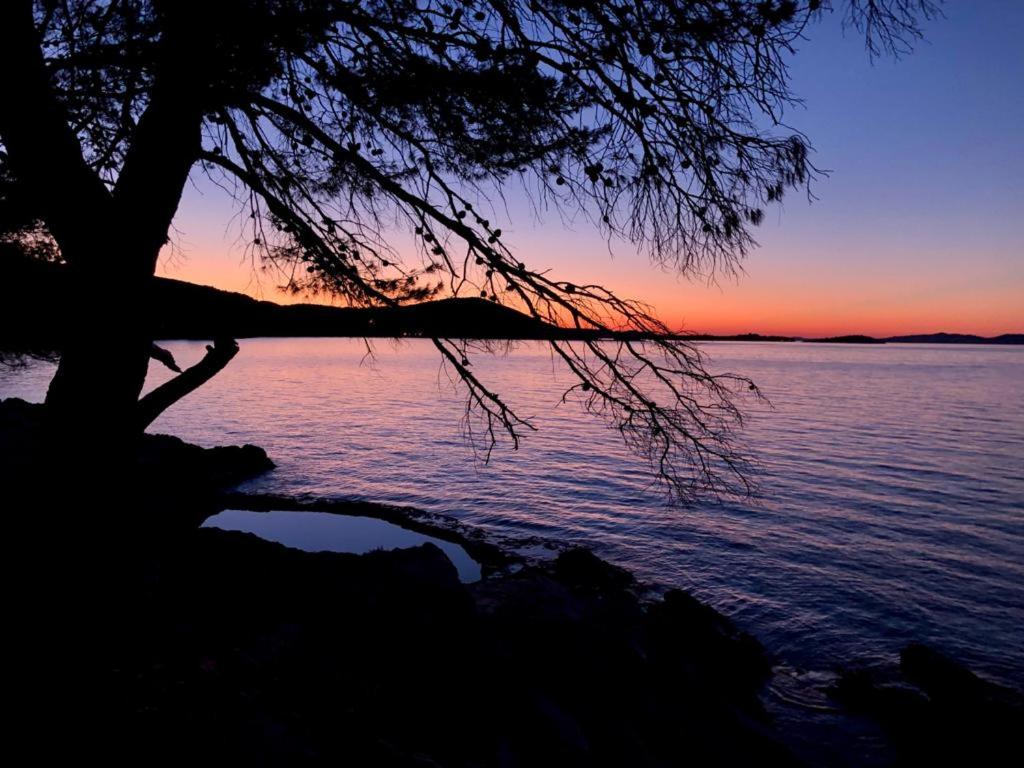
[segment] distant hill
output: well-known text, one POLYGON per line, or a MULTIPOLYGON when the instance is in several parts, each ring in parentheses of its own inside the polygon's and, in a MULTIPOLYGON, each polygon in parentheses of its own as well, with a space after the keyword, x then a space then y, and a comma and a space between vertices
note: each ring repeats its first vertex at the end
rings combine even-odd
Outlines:
POLYGON ((564 330, 537 320, 515 310, 480 298, 445 299, 393 308, 349 308, 310 304, 280 305, 272 302, 256 300, 244 295, 169 279, 157 279, 156 295, 157 337, 167 339, 206 339, 219 334, 236 338, 297 336, 356 337, 440 337, 486 339, 547 339, 565 336, 564 330), (181 307, 188 307, 188 313, 181 312, 181 307))
POLYGON ((804 339, 804 341, 812 343, 833 343, 856 344, 882 344, 886 342, 876 338, 864 335, 846 335, 844 336, 804 339))
MULTIPOLYGON (((237 338, 262 337, 435 337, 508 340, 598 339, 596 332, 562 328, 542 322, 513 309, 479 298, 452 298, 393 308, 350 308, 308 304, 282 305, 219 289, 166 278, 156 278, 152 301, 158 339, 211 339, 222 335, 237 338)), ((68 327, 67 309, 70 288, 62 267, 0 253, 0 283, 5 289, 0 305, 0 346, 7 349, 59 347, 62 329, 68 327)), ((882 340, 864 336, 845 336, 806 341, 842 343, 866 343, 901 342, 1022 344, 1024 334, 1010 334, 991 339, 951 334, 925 336, 894 337, 882 340)), ((702 334, 672 337, 695 341, 792 342, 792 337, 749 334, 720 336, 702 334)), ((615 338, 640 339, 636 333, 615 334, 615 338)))
POLYGON ((892 343, 964 344, 983 344, 1016 345, 1024 344, 1024 334, 1005 334, 993 337, 984 337, 966 334, 953 334, 943 333, 897 336, 882 338, 877 338, 864 335, 851 335, 821 338, 808 338, 801 341, 816 343, 876 344, 892 343))
MULTIPOLYGON (((393 308, 349 308, 310 304, 281 305, 218 289, 165 278, 157 278, 156 301, 159 339, 207 339, 216 334, 211 330, 236 338, 268 336, 347 337, 438 337, 507 340, 593 339, 599 337, 595 332, 560 327, 545 323, 516 310, 481 298, 450 298, 393 308)), ((680 337, 696 341, 793 341, 790 337, 744 334, 731 336, 691 335, 680 337)), ((626 332, 614 337, 629 339, 643 338, 641 334, 626 332)))
POLYGON ((765 335, 754 333, 745 333, 747 334, 725 335, 693 334, 682 335, 675 338, 677 338, 693 341, 728 341, 751 342, 793 342, 798 340, 794 337, 771 335, 765 335))
POLYGON ((1005 334, 993 337, 983 337, 975 335, 946 333, 942 332, 933 334, 913 335, 888 337, 883 341, 895 343, 925 343, 948 344, 1024 344, 1024 334, 1005 334))
MULTIPOLYGON (((561 328, 538 320, 516 310, 479 298, 451 298, 392 308, 352 308, 310 304, 282 305, 241 294, 167 278, 156 278, 151 299, 156 339, 209 339, 221 336, 237 338, 262 337, 431 337, 506 340, 596 339, 596 332, 561 328)), ((67 316, 71 289, 65 268, 0 252, 0 283, 5 289, 4 301, 0 301, 0 349, 58 348, 63 330, 74 320, 67 316)))
MULTIPOLYGON (((349 308, 310 304, 281 305, 240 294, 166 278, 155 279, 152 303, 156 339, 209 339, 220 336, 239 338, 270 336, 408 337, 425 336, 484 339, 538 339, 567 338, 575 332, 546 324, 517 311, 480 298, 448 299, 394 308, 349 308)), ((59 344, 61 331, 71 319, 66 317, 70 287, 63 267, 16 258, 0 258, 0 283, 6 287, 4 301, 0 302, 0 340, 14 346, 27 343, 34 345, 59 344)))

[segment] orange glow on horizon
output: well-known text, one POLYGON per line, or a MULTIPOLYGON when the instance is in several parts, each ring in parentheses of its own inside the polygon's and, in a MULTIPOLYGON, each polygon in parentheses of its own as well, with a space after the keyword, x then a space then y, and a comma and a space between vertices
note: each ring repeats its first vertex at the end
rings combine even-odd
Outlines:
MULTIPOLYGON (((558 259, 575 263, 556 270, 570 279, 582 277, 609 286, 624 296, 647 302, 672 330, 723 335, 750 333, 804 337, 862 334, 880 337, 941 331, 989 336, 1024 331, 1024 306, 1015 279, 1004 280, 1002 288, 981 290, 954 276, 945 281, 932 276, 926 291, 914 275, 880 280, 877 275, 829 275, 830 270, 775 273, 755 255, 748 274, 738 280, 723 279, 716 285, 690 282, 634 259, 592 260, 586 267, 576 259, 558 259)), ((331 303, 323 297, 293 295, 279 289, 283 276, 259 268, 238 256, 236 248, 196 251, 162 260, 158 275, 202 284, 278 303, 331 303)))
MULTIPOLYGON (((792 66, 793 90, 807 107, 788 111, 785 122, 814 140, 814 163, 827 171, 806 194, 796 192, 767 208, 764 220, 752 233, 759 243, 742 265, 746 272, 739 281, 721 276, 717 286, 683 279, 653 266, 628 242, 605 243, 593 221, 572 205, 538 198, 532 186, 514 183, 468 190, 476 209, 500 226, 515 258, 560 279, 605 285, 623 297, 645 301, 671 329, 726 335, 746 333, 810 337, 863 334, 879 337, 944 331, 988 336, 1024 332, 1024 243, 1019 226, 1024 154, 1019 151, 1022 100, 1008 97, 1021 77, 1017 40, 1021 13, 975 9, 971 3, 949 4, 948 16, 929 24, 927 45, 917 46, 912 56, 872 67, 860 41, 836 28, 819 30, 819 39, 803 41, 792 66)), ((231 193, 197 173, 182 199, 173 232, 184 255, 161 263, 161 274, 284 303, 311 300, 277 291, 281 277, 259 272, 243 259, 243 223, 247 222, 231 193)), ((412 237, 404 230, 394 240, 401 251, 412 237)))

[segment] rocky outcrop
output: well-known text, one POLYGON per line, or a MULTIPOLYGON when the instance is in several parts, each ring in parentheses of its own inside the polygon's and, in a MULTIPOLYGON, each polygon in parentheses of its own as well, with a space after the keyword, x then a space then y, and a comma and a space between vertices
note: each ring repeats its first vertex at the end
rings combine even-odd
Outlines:
POLYGON ((218 446, 211 448, 203 448, 186 442, 177 437, 161 434, 147 434, 143 438, 137 458, 139 470, 152 477, 175 478, 176 483, 183 481, 204 490, 214 490, 230 488, 245 480, 258 476, 274 468, 274 464, 262 448, 249 444, 238 446, 218 446))
MULTIPOLYGON (((263 449, 253 445, 218 447, 207 449, 186 442, 177 437, 159 434, 144 434, 129 458, 130 466, 116 468, 123 481, 131 480, 163 495, 179 496, 204 494, 232 487, 245 480, 271 470, 275 466, 263 449)), ((51 446, 47 444, 47 412, 43 405, 14 398, 0 400, 0 463, 7 478, 15 481, 20 476, 46 475, 52 468, 51 446)))
POLYGON ((889 735, 898 756, 898 765, 1003 765, 1007 757, 1018 749, 1020 733, 1024 733, 1024 699, 1016 692, 983 680, 963 665, 933 649, 921 644, 911 644, 902 649, 898 668, 847 670, 828 693, 851 712, 868 716, 878 722, 889 735))
MULTIPOLYGON (((204 764, 422 766, 714 766, 791 764, 755 699, 767 662, 754 641, 743 641, 724 619, 678 592, 651 605, 638 598, 622 572, 581 551, 469 585, 461 584, 451 564, 435 546, 358 555, 301 552, 242 533, 200 528, 173 546, 139 554, 120 592, 85 587, 90 595, 104 594, 104 609, 89 608, 89 644, 55 656, 89 668, 90 685, 75 685, 70 699, 60 676, 49 691, 32 672, 31 689, 46 700, 72 701, 80 736, 115 762, 170 764, 199 759, 204 764)), ((43 751, 68 747, 65 741, 43 742, 43 751)))
POLYGON ((14 731, 26 739, 40 761, 100 754, 107 763, 410 766, 483 767, 789 764, 793 761, 775 739, 757 696, 769 665, 760 646, 715 612, 680 591, 649 603, 630 574, 579 548, 542 563, 527 563, 460 529, 441 530, 439 520, 374 505, 334 504, 324 511, 378 516, 459 542, 485 565, 483 581, 464 586, 448 558, 434 545, 363 555, 303 552, 241 533, 196 526, 226 503, 255 508, 305 509, 309 504, 273 498, 220 495, 218 489, 272 466, 263 451, 250 447, 205 450, 169 436, 145 436, 128 467, 112 467, 109 475, 80 489, 45 465, 45 409, 20 401, 0 402, 0 452, 8 473, 17 464, 35 474, 18 508, 16 541, 33 543, 7 559, 15 600, 9 602, 7 659, 18 659, 6 687, 19 706, 14 731))
MULTIPOLYGON (((8 556, 5 658, 11 661, 6 683, 17 714, 12 730, 26 738, 38 759, 99 754, 115 764, 227 763, 477 767, 575 766, 790 765, 795 760, 779 742, 758 696, 771 671, 770 661, 757 641, 685 591, 672 590, 653 600, 630 574, 583 549, 568 549, 545 563, 528 562, 435 515, 365 503, 304 501, 219 493, 219 489, 272 467, 264 452, 251 446, 205 450, 168 436, 146 436, 129 471, 113 473, 106 497, 85 496, 56 475, 10 507, 15 525, 8 556), (465 586, 444 554, 434 546, 362 555, 300 552, 247 534, 195 527, 226 504, 248 509, 292 509, 375 516, 462 544, 483 566, 484 580, 465 586), (128 515, 107 516, 114 495, 128 515), (125 483, 145 493, 119 493, 125 483)), ((853 671, 842 676, 831 694, 850 711, 876 719, 889 734, 903 764, 996 764, 1024 726, 1021 699, 925 646, 908 646, 897 671, 853 671)), ((0 462, 10 475, 27 468, 46 479, 39 439, 44 410, 19 400, 0 401, 0 462)))
MULTIPOLYGON (((775 738, 757 694, 770 669, 762 648, 723 617, 680 590, 651 602, 630 574, 581 549, 566 550, 550 561, 529 564, 457 531, 450 534, 487 562, 483 581, 464 586, 448 558, 434 545, 363 555, 301 552, 248 534, 196 527, 198 520, 237 499, 213 491, 271 466, 264 452, 252 447, 204 450, 168 436, 146 436, 129 467, 119 467, 86 491, 66 488, 54 498, 37 482, 19 508, 25 557, 7 557, 17 598, 7 612, 15 642, 5 657, 18 660, 7 686, 22 719, 13 729, 28 739, 38 760, 101 754, 107 763, 410 766, 462 767, 757 765, 792 764, 792 759, 775 738), (59 497, 58 517, 46 506, 59 497), (119 515, 108 513, 117 494, 119 515)), ((35 446, 45 414, 41 407, 10 400, 0 403, 0 446, 8 470, 15 461, 47 478, 35 446)), ((433 523, 391 508, 350 505, 332 511, 385 516, 428 531, 433 523)), ((252 498, 249 506, 282 505, 280 499, 252 498)))
POLYGON ((697 765, 792 764, 792 759, 774 739, 757 695, 769 666, 764 651, 753 639, 739 635, 726 619, 710 609, 692 610, 696 601, 684 592, 670 592, 664 599, 648 603, 637 599, 630 574, 603 562, 586 550, 569 550, 547 565, 530 567, 510 577, 481 582, 472 589, 482 628, 497 656, 491 666, 498 687, 509 699, 503 719, 509 718, 515 726, 500 739, 508 765, 697 765), (545 754, 555 760, 545 764, 545 754))

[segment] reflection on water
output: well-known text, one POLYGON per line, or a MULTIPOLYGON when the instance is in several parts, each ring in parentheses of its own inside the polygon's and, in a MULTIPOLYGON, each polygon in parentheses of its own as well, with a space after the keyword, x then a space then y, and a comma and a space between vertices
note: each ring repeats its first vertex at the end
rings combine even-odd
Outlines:
POLYGON ((279 511, 259 512, 230 509, 223 511, 207 519, 202 526, 251 533, 265 539, 310 552, 324 551, 361 554, 380 549, 388 550, 416 547, 428 542, 440 548, 454 565, 463 583, 479 581, 481 577, 481 566, 459 545, 406 529, 394 524, 373 518, 304 511, 279 511))
MULTIPOLYGON (((643 465, 624 450, 614 433, 558 399, 568 380, 541 345, 524 345, 507 357, 477 358, 473 369, 541 429, 526 436, 520 451, 499 450, 488 467, 475 463, 459 429, 463 401, 449 387, 429 342, 378 343, 376 361, 367 364, 362 341, 337 339, 243 340, 241 354, 219 377, 160 418, 153 427, 205 445, 250 442, 264 446, 280 467, 242 490, 384 501, 447 513, 501 534, 536 534, 587 545, 646 579, 686 587, 756 633, 774 652, 794 666, 821 670, 843 662, 888 659, 911 638, 933 644, 997 680, 1020 685, 1024 678, 1024 425, 1024 348, 908 345, 867 346, 732 343, 707 345, 715 369, 748 374, 763 388, 775 407, 752 410, 746 434, 750 450, 763 464, 760 500, 741 504, 709 504, 682 512, 664 507, 643 465)), ((0 394, 41 399, 50 371, 43 365, 0 378, 0 394)), ((181 363, 200 358, 202 343, 168 343, 181 363)))

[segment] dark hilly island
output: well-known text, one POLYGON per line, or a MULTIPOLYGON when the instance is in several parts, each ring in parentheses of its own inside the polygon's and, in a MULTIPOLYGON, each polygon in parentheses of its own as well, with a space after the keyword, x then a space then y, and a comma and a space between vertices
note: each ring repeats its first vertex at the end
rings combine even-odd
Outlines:
POLYGON ((863 335, 846 335, 842 336, 808 339, 804 339, 804 341, 814 343, 833 343, 856 344, 884 344, 885 340, 863 335))
MULTIPOLYGON (((151 301, 158 339, 191 339, 273 337, 430 337, 506 340, 594 339, 601 336, 596 331, 562 328, 537 320, 517 310, 480 298, 449 298, 392 308, 362 308, 307 304, 284 305, 210 287, 167 278, 155 278, 151 301)), ((4 285, 14 286, 0 308, 0 344, 6 347, 33 346, 60 346, 59 329, 68 327, 69 288, 65 267, 0 255, 0 278, 4 285)), ((685 337, 696 340, 792 341, 787 337, 747 334, 736 336, 693 335, 685 337)), ((616 334, 616 338, 638 338, 637 334, 616 334)))
POLYGON ((800 339, 805 342, 816 343, 869 344, 901 343, 956 344, 1017 345, 1024 344, 1024 334, 1004 334, 993 337, 985 337, 969 334, 940 333, 897 336, 878 338, 860 334, 831 337, 800 339))
MULTIPOLYGON (((449 298, 392 308, 341 307, 317 304, 280 304, 206 286, 165 278, 155 278, 151 299, 158 340, 272 337, 302 337, 465 338, 491 340, 585 340, 606 337, 637 339, 642 335, 634 333, 613 334, 559 327, 536 319, 514 309, 481 298, 449 298)), ((69 327, 70 286, 65 267, 0 252, 0 281, 7 289, 0 305, 0 349, 59 348, 61 329, 69 327)), ((692 333, 672 337, 694 341, 805 342, 863 344, 903 343, 1024 344, 1024 334, 1006 334, 992 338, 947 333, 881 338, 859 335, 807 339, 754 333, 718 335, 692 333)))
POLYGON ((887 342, 898 343, 927 343, 950 344, 1024 344, 1024 334, 1004 334, 993 337, 983 337, 975 335, 939 332, 941 333, 917 335, 897 336, 883 339, 887 342))

